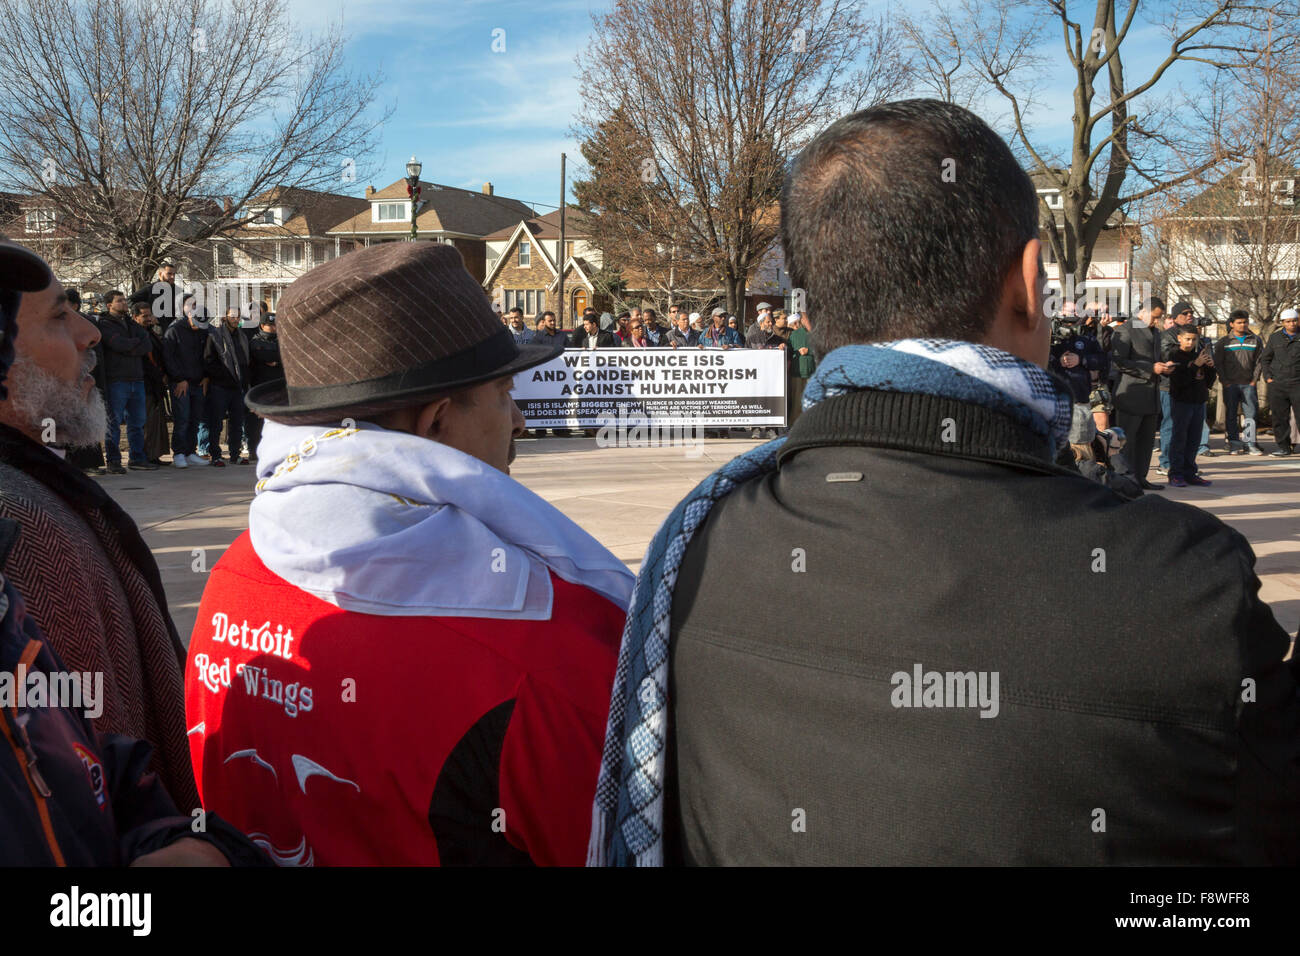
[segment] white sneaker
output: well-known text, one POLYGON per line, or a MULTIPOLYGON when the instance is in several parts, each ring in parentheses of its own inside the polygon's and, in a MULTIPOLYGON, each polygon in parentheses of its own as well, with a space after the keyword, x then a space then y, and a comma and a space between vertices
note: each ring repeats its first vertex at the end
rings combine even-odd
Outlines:
POLYGON ((173 466, 179 469, 188 468, 188 462, 184 454, 176 454, 173 458, 173 466))
POLYGON ((196 454, 191 454, 187 456, 189 464, 199 466, 207 466, 211 464, 207 459, 203 458, 196 454))

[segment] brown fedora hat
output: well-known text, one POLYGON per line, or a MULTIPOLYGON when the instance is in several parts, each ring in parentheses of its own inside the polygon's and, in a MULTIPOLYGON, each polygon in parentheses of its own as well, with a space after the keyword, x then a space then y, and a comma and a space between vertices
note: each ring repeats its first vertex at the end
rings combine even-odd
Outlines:
POLYGON ((452 245, 423 241, 386 243, 350 253, 314 269, 289 286, 275 311, 285 379, 256 386, 247 393, 246 405, 260 416, 287 424, 321 422, 342 409, 397 407, 446 390, 508 376, 548 361, 563 351, 563 336, 555 346, 517 345, 452 245))

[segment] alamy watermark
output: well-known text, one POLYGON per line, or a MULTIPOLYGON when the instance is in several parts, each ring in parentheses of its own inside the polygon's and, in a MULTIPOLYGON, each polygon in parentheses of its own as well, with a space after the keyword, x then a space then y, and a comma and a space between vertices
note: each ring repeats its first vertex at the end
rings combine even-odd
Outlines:
POLYGON ((999 671, 982 671, 952 672, 924 671, 922 664, 916 662, 911 672, 897 671, 891 677, 891 683, 894 687, 890 699, 894 708, 980 708, 980 718, 995 718, 999 712, 999 671))
POLYGON ((629 413, 626 406, 620 405, 616 413, 611 410, 600 413, 595 420, 598 426, 596 441, 598 447, 625 447, 682 446, 687 458, 697 458, 702 455, 705 437, 705 427, 701 416, 691 416, 666 422, 656 419, 641 412, 629 413))
POLYGON ((63 708, 83 711, 85 718, 96 719, 103 714, 103 672, 50 671, 29 670, 25 664, 19 663, 13 672, 0 671, 0 707, 21 709, 39 707, 63 708))

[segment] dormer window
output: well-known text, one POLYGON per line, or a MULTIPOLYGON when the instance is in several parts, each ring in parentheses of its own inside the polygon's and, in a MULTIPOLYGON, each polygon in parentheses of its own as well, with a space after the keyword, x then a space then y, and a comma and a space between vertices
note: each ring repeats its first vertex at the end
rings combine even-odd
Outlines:
POLYGON ((382 202, 375 204, 375 221, 381 222, 404 221, 408 220, 408 204, 404 202, 382 202))
POLYGON ((250 215, 249 220, 250 224, 255 225, 275 225, 278 221, 275 208, 267 208, 267 209, 255 212, 250 215))
POLYGON ((1039 194, 1049 209, 1058 210, 1063 209, 1063 198, 1058 190, 1051 190, 1049 191, 1041 191, 1039 194))

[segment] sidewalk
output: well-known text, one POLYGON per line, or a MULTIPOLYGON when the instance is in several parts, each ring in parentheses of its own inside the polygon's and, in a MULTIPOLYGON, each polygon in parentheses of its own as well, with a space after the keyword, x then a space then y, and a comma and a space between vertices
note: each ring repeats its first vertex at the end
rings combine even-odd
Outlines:
MULTIPOLYGON (((520 439, 512 476, 570 516, 635 571, 653 534, 670 509, 703 477, 731 458, 760 443, 747 440, 709 440, 696 448, 598 448, 590 438, 520 439)), ((99 479, 138 523, 159 564, 174 620, 183 642, 188 644, 207 573, 231 542, 247 528, 247 511, 255 478, 255 465, 161 470, 99 479)), ((1256 570, 1263 584, 1261 594, 1289 634, 1296 634, 1300 611, 1300 457, 1282 459, 1220 456, 1199 461, 1214 486, 1149 492, 1205 508, 1236 528, 1252 543, 1257 556, 1256 570)))

